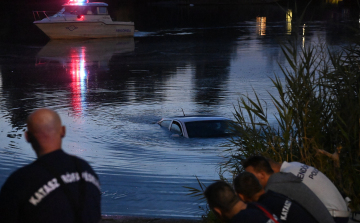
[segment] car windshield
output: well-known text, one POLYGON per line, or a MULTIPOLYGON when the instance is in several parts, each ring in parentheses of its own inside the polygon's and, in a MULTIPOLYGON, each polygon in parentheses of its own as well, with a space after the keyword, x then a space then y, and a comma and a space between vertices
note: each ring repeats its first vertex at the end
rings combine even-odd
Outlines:
POLYGON ((231 121, 227 120, 209 120, 205 121, 200 121, 186 122, 185 124, 189 138, 198 137, 223 137, 228 136, 232 133, 231 126, 231 121))

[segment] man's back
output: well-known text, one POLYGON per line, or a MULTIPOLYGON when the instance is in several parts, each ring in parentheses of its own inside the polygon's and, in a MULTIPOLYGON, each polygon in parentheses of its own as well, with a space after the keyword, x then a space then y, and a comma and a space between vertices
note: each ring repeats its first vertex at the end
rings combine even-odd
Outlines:
POLYGON ((321 172, 313 167, 297 162, 283 162, 280 169, 280 172, 291 173, 300 178, 304 184, 308 186, 318 197, 331 212, 335 212, 335 216, 348 217, 349 215, 346 203, 342 196, 334 184, 321 172))
MULTIPOLYGON (((274 221, 267 216, 268 215, 258 207, 259 204, 255 203, 247 203, 247 208, 241 211, 237 214, 231 219, 230 223, 275 223, 275 221, 274 221)), ((278 222, 281 223, 281 220, 279 220, 278 216, 272 214, 267 208, 260 205, 263 208, 278 222)))
POLYGON ((265 188, 266 191, 271 190, 278 193, 282 194, 296 201, 310 213, 318 222, 323 223, 321 222, 328 223, 334 223, 334 221, 327 209, 317 196, 304 184, 301 181, 301 180, 294 175, 290 173, 276 173, 271 175, 269 179, 265 188))
POLYGON ((34 162, 14 172, 7 180, 3 186, 0 193, 0 222, 79 222, 81 218, 81 222, 99 222, 101 217, 100 200, 100 191, 98 177, 89 165, 83 160, 67 154, 60 149, 42 156, 34 162))
POLYGON ((290 199, 284 195, 269 190, 261 196, 257 202, 267 207, 271 211, 278 216, 283 222, 296 223, 317 223, 316 219, 305 209, 299 204, 295 201, 290 199))

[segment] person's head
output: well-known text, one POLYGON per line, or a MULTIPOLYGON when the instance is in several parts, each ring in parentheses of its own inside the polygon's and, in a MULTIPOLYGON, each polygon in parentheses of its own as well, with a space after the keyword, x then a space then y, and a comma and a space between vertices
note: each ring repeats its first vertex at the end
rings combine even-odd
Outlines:
POLYGON ((27 130, 25 133, 25 137, 27 141, 31 144, 38 157, 56 150, 61 148, 62 139, 65 135, 65 127, 61 123, 60 117, 55 111, 48 109, 42 108, 44 109, 39 109, 35 111, 28 116, 27 123, 27 130))
POLYGON ((231 219, 239 210, 234 211, 234 210, 240 201, 239 197, 238 197, 233 189, 230 185, 223 181, 217 181, 206 188, 204 194, 207 200, 209 206, 212 211, 223 221, 227 221, 231 219))
POLYGON ((256 202, 258 199, 260 195, 264 193, 264 190, 259 181, 252 173, 248 172, 241 172, 233 181, 234 189, 241 199, 246 202, 256 202))
POLYGON ((254 174, 259 181, 261 185, 265 188, 266 185, 269 178, 274 172, 271 167, 271 166, 266 158, 262 156, 253 156, 246 159, 243 163, 243 167, 246 171, 254 174))

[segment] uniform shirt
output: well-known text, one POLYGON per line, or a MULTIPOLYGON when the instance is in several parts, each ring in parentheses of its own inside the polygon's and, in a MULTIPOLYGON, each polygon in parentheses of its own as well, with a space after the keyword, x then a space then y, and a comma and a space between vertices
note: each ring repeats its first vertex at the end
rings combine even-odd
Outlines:
MULTIPOLYGON (((233 217, 230 221, 230 223, 276 223, 268 217, 267 218, 266 214, 255 205, 257 203, 247 203, 247 208, 241 211, 233 217)), ((269 213, 273 215, 274 219, 278 220, 276 221, 280 223, 281 223, 281 220, 275 215, 265 207, 264 208, 268 210, 269 213)))
POLYGON ((330 214, 328 210, 319 198, 303 183, 301 181, 298 177, 291 173, 286 173, 278 172, 280 173, 275 173, 270 176, 266 185, 265 190, 266 191, 270 190, 284 195, 297 202, 309 212, 318 222, 323 223, 334 223, 334 219, 330 214))
POLYGON ((294 223, 317 223, 316 219, 305 209, 299 204, 296 201, 292 200, 284 195, 269 190, 259 198, 258 202, 266 207, 273 213, 278 216, 283 222, 294 223))
POLYGON ((344 212, 341 216, 340 212, 336 216, 336 211, 334 217, 348 217, 350 213, 346 214, 348 212, 347 205, 344 199, 334 184, 321 172, 315 168, 298 162, 289 162, 284 161, 281 166, 280 172, 284 172, 291 173, 300 178, 304 184, 308 186, 324 204, 331 214, 331 210, 339 211, 344 212))
POLYGON ((32 163, 17 170, 9 177, 1 188, 0 197, 0 222, 34 222, 39 223, 46 222, 50 222, 54 223, 59 222, 66 223, 77 222, 80 217, 82 222, 99 222, 101 218, 100 199, 100 188, 98 178, 94 171, 87 162, 81 159, 67 154, 60 149, 40 157, 32 163), (80 213, 78 219, 76 213, 80 213), (63 180, 64 186, 59 179, 63 180))

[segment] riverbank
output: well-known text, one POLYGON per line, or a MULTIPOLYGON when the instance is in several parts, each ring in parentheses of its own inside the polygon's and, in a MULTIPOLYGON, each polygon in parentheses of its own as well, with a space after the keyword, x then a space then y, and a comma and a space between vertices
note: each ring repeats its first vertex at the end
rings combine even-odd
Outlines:
MULTIPOLYGON (((170 218, 166 219, 160 218, 150 218, 127 216, 103 216, 101 221, 99 222, 102 223, 205 223, 201 220, 197 220, 181 219, 176 219, 170 218)), ((355 219, 350 219, 348 223, 353 223, 360 222, 360 218, 359 214, 355 216, 355 219)))
POLYGON ((127 216, 103 216, 101 221, 99 222, 102 223, 171 223, 202 223, 202 221, 200 220, 179 219, 175 219, 171 218, 167 219, 159 218, 151 218, 127 216))

